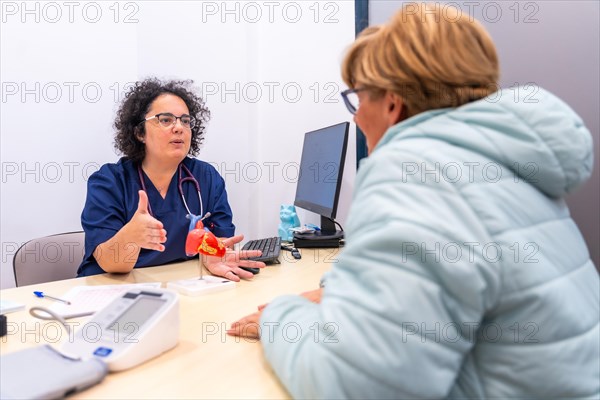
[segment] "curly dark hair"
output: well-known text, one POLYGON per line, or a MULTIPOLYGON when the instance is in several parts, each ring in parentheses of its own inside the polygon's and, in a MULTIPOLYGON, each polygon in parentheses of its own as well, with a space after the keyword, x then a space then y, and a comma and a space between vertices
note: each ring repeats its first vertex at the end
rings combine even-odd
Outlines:
POLYGON ((191 80, 178 80, 162 81, 157 78, 149 78, 142 81, 138 81, 128 92, 118 111, 114 124, 116 130, 114 147, 126 157, 137 163, 141 162, 146 155, 145 146, 138 138, 145 136, 145 124, 141 123, 144 119, 153 101, 162 94, 172 94, 182 99, 188 108, 190 116, 195 117, 196 123, 191 130, 192 135, 189 154, 194 156, 198 154, 203 138, 207 122, 210 118, 210 113, 201 97, 194 93, 191 80))

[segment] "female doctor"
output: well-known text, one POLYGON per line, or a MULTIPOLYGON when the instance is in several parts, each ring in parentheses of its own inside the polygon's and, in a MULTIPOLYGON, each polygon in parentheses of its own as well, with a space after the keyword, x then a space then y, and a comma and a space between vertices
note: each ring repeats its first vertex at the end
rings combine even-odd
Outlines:
MULTIPOLYGON (((195 156, 198 152, 210 114, 202 99, 191 91, 191 81, 173 81, 163 82, 157 79, 148 79, 137 83, 130 90, 120 108, 114 125, 116 129, 115 146, 124 156, 115 164, 105 164, 89 178, 87 198, 82 215, 82 225, 85 232, 85 257, 78 271, 78 276, 87 276, 107 272, 126 273, 137 267, 155 266, 188 259, 185 252, 185 245, 189 224, 188 214, 201 215, 211 214, 202 222, 218 237, 222 237, 225 244, 231 246, 241 241, 243 236, 233 236, 235 229, 223 179, 212 165, 187 156, 195 156)), ((259 251, 230 252, 222 259, 218 257, 204 257, 204 264, 211 273, 235 281, 252 278, 253 274, 239 267, 264 267, 264 263, 251 261, 245 258, 261 255, 259 251)))

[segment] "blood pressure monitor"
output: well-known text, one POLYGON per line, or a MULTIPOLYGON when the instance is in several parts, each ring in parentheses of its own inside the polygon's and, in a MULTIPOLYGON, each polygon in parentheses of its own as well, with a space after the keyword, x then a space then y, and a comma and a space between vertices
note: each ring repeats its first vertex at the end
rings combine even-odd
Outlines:
POLYGON ((84 358, 95 357, 103 361, 107 364, 110 371, 116 371, 128 369, 159 355, 175 346, 179 339, 179 313, 178 296, 174 291, 158 289, 139 289, 129 291, 95 314, 91 320, 87 322, 63 345, 62 349, 65 353, 84 358))

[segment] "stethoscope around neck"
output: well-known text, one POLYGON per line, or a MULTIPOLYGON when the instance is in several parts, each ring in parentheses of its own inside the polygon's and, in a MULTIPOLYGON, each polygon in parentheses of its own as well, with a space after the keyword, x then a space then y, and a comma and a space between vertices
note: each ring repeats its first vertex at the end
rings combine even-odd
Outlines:
MULTIPOLYGON (((194 177, 192 173, 187 166, 186 167, 182 161, 178 167, 178 190, 188 214, 189 218, 195 215, 191 213, 185 198, 183 191, 183 182, 192 182, 196 188, 198 195, 200 206, 200 212, 198 215, 202 216, 204 214, 203 209, 203 204, 201 196, 200 186, 198 182, 194 177), (183 177, 183 172, 184 172, 189 176, 183 177)), ((142 189, 147 193, 147 191, 143 176, 141 164, 138 164, 138 173, 142 189)), ((148 202, 148 210, 150 215, 154 217, 149 200, 148 202)))

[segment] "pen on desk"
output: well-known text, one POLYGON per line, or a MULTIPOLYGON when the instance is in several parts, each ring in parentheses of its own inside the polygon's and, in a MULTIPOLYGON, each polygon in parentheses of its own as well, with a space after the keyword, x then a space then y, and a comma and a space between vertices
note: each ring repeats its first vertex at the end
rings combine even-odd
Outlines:
POLYGON ((39 298, 46 298, 62 302, 68 305, 72 304, 70 303, 72 302, 62 299, 52 296, 42 293, 44 292, 38 291, 34 291, 33 294, 39 298))

